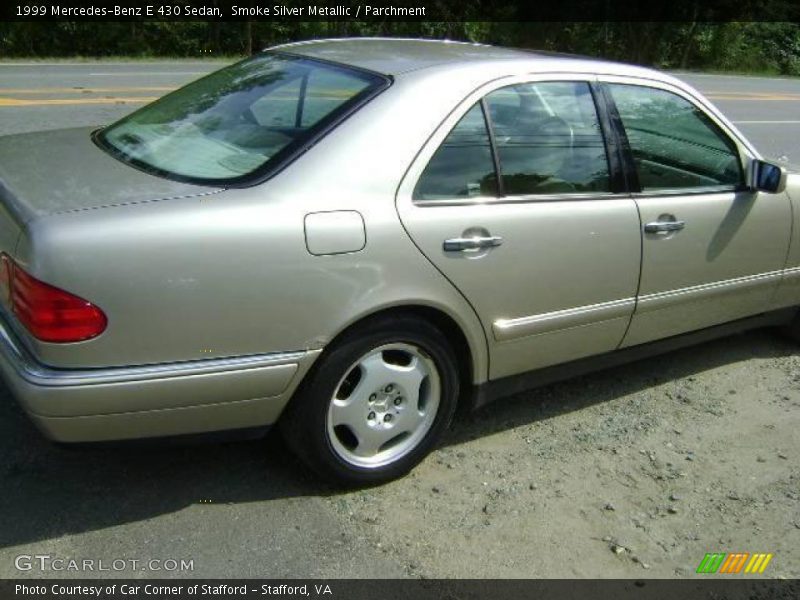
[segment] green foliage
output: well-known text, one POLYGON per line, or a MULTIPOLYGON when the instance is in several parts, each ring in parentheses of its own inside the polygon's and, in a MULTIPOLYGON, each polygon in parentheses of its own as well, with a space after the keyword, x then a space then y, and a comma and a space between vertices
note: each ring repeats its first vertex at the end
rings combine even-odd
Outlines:
POLYGON ((453 21, 419 22, 377 21, 251 22, 188 21, 104 22, 0 22, 0 57, 56 57, 60 56, 199 57, 243 55, 274 44, 303 39, 349 36, 402 36, 452 39, 595 56, 667 68, 689 68, 800 75, 800 24, 789 22, 738 22, 716 23, 699 20, 688 22, 486 22, 461 20, 465 14, 478 14, 476 0, 465 0, 461 15, 452 15, 453 21))

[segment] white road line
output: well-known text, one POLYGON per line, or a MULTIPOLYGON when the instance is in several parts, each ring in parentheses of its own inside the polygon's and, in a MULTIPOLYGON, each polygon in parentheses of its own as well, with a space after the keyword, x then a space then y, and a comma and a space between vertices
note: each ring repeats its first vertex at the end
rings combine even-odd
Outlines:
POLYGON ((731 121, 735 124, 800 124, 800 120, 747 120, 745 121, 731 121))
POLYGON ((693 77, 702 78, 724 78, 750 80, 773 80, 798 82, 798 77, 764 76, 742 74, 701 73, 685 71, 669 71, 669 73, 678 77, 685 76, 689 78, 693 77))

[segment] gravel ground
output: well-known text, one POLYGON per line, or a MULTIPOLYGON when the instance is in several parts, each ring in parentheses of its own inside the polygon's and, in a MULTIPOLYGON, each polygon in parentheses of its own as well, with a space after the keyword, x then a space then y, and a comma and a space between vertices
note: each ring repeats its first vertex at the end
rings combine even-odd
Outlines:
POLYGON ((406 566, 408 574, 429 577, 666 577, 691 575, 706 552, 774 552, 771 576, 800 576, 800 470, 797 465, 800 442, 800 361, 795 346, 766 332, 755 332, 552 386, 503 401, 459 421, 448 443, 407 479, 381 488, 338 496, 329 500, 368 540, 406 566))

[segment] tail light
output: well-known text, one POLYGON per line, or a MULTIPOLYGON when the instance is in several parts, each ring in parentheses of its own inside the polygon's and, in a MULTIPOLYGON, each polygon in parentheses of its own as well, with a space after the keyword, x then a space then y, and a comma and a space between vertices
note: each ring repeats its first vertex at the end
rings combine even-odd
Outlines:
POLYGON ((1 254, 0 259, 0 292, 3 300, 26 329, 36 338, 44 342, 65 343, 88 340, 101 334, 107 326, 107 318, 100 308, 81 298, 38 280, 23 270, 7 254, 1 254))

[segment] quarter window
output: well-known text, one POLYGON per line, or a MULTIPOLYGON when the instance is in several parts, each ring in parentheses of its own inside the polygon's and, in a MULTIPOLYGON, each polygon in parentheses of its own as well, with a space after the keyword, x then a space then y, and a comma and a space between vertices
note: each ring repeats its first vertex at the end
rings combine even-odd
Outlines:
POLYGON ((481 104, 477 103, 460 120, 434 154, 421 176, 414 191, 414 198, 420 200, 429 200, 497 195, 497 183, 489 135, 481 104))
POLYGON ((609 88, 625 129, 633 157, 640 185, 643 191, 717 187, 734 188, 743 182, 743 176, 736 146, 722 130, 700 109, 683 97, 664 90, 624 84, 610 84, 609 88))

